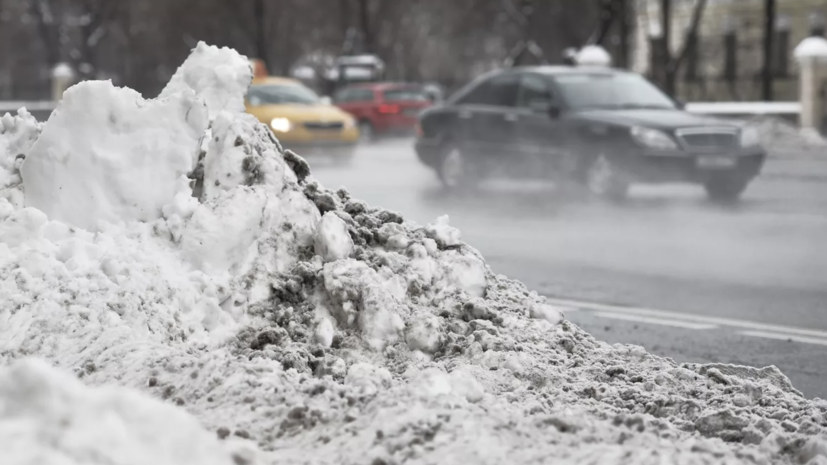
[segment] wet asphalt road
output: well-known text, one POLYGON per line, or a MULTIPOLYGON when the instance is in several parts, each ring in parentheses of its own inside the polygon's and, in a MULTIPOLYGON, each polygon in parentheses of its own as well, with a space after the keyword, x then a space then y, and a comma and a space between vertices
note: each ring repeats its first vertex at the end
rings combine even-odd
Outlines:
POLYGON ((701 189, 690 186, 637 187, 626 204, 612 206, 581 199, 565 198, 551 186, 539 183, 491 182, 473 195, 450 195, 442 191, 435 175, 417 161, 409 140, 380 141, 361 149, 350 167, 337 167, 321 159, 308 158, 315 177, 330 188, 347 187, 355 197, 403 213, 406 219, 424 224, 443 214, 450 215, 451 223, 462 230, 464 240, 481 251, 495 271, 523 281, 532 289, 550 297, 575 301, 567 304, 567 317, 605 342, 639 344, 653 352, 680 361, 733 363, 758 366, 774 365, 780 368, 806 396, 827 398, 827 163, 813 165, 825 173, 801 164, 785 162, 768 166, 765 172, 777 174, 756 179, 737 207, 718 207, 707 202, 701 189), (590 303, 616 305, 610 308, 588 308, 590 303))

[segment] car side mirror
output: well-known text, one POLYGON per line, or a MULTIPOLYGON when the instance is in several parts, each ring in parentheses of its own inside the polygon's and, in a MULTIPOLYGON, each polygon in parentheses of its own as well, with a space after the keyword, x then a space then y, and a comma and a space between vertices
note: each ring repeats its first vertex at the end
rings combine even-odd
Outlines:
POLYGON ((683 101, 679 99, 675 99, 676 108, 680 109, 681 110, 685 110, 686 106, 686 102, 683 101))

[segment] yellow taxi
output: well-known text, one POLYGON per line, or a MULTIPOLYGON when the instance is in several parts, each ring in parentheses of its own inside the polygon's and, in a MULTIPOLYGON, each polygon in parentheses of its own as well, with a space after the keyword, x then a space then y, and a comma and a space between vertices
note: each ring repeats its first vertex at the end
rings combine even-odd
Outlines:
POLYGON ((352 116, 320 98, 314 91, 297 80, 282 77, 256 76, 245 98, 246 110, 262 122, 269 126, 283 146, 293 150, 303 156, 310 155, 327 155, 340 162, 347 162, 352 157, 360 136, 357 123, 352 116))

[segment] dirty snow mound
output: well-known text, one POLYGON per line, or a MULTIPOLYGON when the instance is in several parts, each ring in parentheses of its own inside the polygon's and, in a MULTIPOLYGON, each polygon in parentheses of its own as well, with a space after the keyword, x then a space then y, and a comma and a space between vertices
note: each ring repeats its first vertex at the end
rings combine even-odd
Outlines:
MULTIPOLYGON (((124 464, 150 463, 160 465, 212 464, 229 465, 235 463, 232 455, 214 436, 203 429, 196 419, 183 411, 133 391, 117 387, 88 388, 71 375, 57 371, 42 361, 24 360, 0 369, 0 437, 3 445, 0 449, 0 463, 12 465, 63 464, 67 465, 124 464)), ((241 450, 236 457, 245 458, 241 450)))
MULTIPOLYGON (((76 375, 86 386, 115 385, 136 389, 193 415, 222 442, 250 440, 264 452, 259 463, 254 456, 235 457, 235 463, 335 464, 526 463, 708 464, 729 463, 821 463, 827 459, 827 401, 804 399, 777 369, 681 364, 647 353, 642 347, 604 344, 564 319, 562 312, 519 283, 495 274, 444 217, 422 228, 394 212, 366 205, 343 190, 331 191, 316 183, 302 157, 281 148, 266 126, 239 112, 210 109, 209 141, 198 140, 205 113, 189 122, 183 109, 213 97, 225 103, 245 92, 214 75, 223 63, 198 58, 214 48, 199 46, 160 100, 124 102, 125 93, 100 83, 82 84, 61 107, 66 114, 87 107, 95 116, 82 123, 55 114, 22 164, 26 209, 0 199, 0 366, 34 355, 76 375), (151 172, 164 182, 139 203, 154 212, 141 216, 128 204, 151 172), (187 136, 162 133, 158 123, 141 117, 148 107, 187 136), (77 212, 47 184, 57 180, 87 211, 77 212), (123 160, 127 154, 145 161, 142 168, 123 160), (103 109, 120 109, 114 124, 103 109), (71 133, 78 123, 88 142, 71 133), (134 122, 115 131, 111 126, 122 120, 134 122), (102 182, 103 174, 126 185, 102 182), (147 142, 147 131, 164 135, 147 142), (184 81, 203 83, 198 86, 177 86, 184 81)), ((146 429, 141 453, 165 455, 164 425, 146 429)), ((46 413, 30 409, 19 414, 35 430, 54 431, 46 413)), ((225 50, 219 54, 241 75, 241 56, 225 50)), ((64 427, 80 436, 96 427, 80 420, 64 427)), ((23 463, 39 463, 36 447, 21 451, 23 463)), ((78 407, 96 408, 90 394, 78 393, 78 407)), ((0 428, 0 444, 12 440, 15 428, 0 428)), ((118 453, 100 441, 101 454, 118 453)), ((134 411, 157 412, 156 405, 134 411)), ((138 423, 154 426, 154 416, 138 423)))

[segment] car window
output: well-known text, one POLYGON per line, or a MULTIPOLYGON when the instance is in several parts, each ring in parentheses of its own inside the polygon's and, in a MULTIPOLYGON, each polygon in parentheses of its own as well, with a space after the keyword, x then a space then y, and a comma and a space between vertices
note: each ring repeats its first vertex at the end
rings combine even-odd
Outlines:
POLYGON ((517 101, 517 107, 530 108, 532 104, 537 102, 550 103, 554 101, 554 98, 547 80, 540 76, 532 74, 525 74, 520 77, 520 83, 517 101))
POLYGON ((353 97, 353 91, 350 89, 344 89, 336 93, 334 97, 334 101, 338 103, 345 103, 351 101, 353 97))
POLYGON ((350 88, 352 89, 344 89, 336 94, 335 101, 339 103, 357 102, 370 101, 374 100, 374 93, 372 90, 368 89, 350 88))
POLYGON ((500 106, 507 107, 511 107, 515 106, 519 84, 519 79, 517 75, 511 74, 506 74, 493 77, 481 83, 458 101, 459 104, 500 106))
POLYGON ((416 87, 410 87, 406 88, 402 88, 390 89, 383 92, 383 97, 385 101, 416 101, 425 102, 430 100, 424 90, 424 89, 416 87))
POLYGON ((266 84, 264 85, 255 85, 250 87, 247 94, 247 101, 253 106, 281 104, 298 104, 311 105, 319 103, 319 97, 314 91, 307 87, 302 85, 280 85, 266 84))
POLYGON ((640 75, 631 74, 599 73, 560 75, 555 78, 561 96, 568 106, 574 109, 597 108, 675 108, 675 103, 659 89, 640 75))

